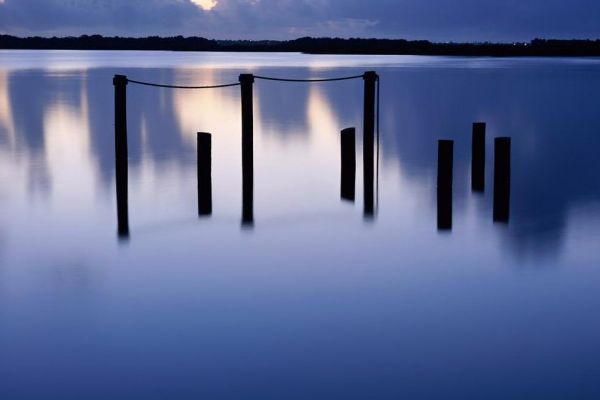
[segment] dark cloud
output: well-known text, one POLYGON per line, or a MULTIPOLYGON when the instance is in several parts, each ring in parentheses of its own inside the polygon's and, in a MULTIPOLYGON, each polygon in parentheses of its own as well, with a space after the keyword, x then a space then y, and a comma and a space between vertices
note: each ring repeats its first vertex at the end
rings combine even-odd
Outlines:
POLYGON ((220 38, 290 38, 307 35, 316 36, 350 36, 423 38, 435 40, 526 40, 536 37, 575 38, 600 37, 600 2, 596 0, 442 0, 429 1, 413 0, 219 0, 211 11, 204 10, 190 0, 4 0, 0 0, 0 31, 16 34, 54 34, 58 35, 92 33, 130 35, 199 35, 220 38))
POLYGON ((23 0, 5 0, 4 4, 0 5, 0 25, 5 32, 12 33, 51 33, 62 34, 97 33, 146 35, 154 32, 171 33, 187 29, 193 24, 201 23, 205 13, 189 1, 176 0, 23 0))

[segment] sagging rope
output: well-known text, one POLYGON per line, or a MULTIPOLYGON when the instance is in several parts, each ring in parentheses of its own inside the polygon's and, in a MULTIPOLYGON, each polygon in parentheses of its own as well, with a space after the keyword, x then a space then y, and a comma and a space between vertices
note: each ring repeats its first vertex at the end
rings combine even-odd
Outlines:
MULTIPOLYGON (((129 79, 127 79, 127 82, 146 86, 163 88, 182 89, 208 89, 232 87, 242 85, 239 82, 235 83, 216 85, 198 86, 167 85, 165 84, 159 84, 129 79)), ((359 75, 336 78, 299 79, 280 78, 255 75, 253 77, 257 79, 274 81, 289 82, 323 82, 340 81, 363 78, 365 75, 359 75)))
POLYGON ((240 86, 240 82, 236 83, 217 85, 203 86, 188 86, 172 85, 158 84, 140 81, 135 80, 127 79, 128 82, 141 85, 147 86, 164 88, 183 89, 206 89, 223 88, 227 87, 240 86))
POLYGON ((362 78, 365 76, 363 75, 349 76, 345 77, 335 78, 328 78, 306 79, 299 79, 279 78, 262 76, 254 75, 254 78, 258 79, 274 81, 291 82, 324 82, 339 81, 355 79, 362 78))

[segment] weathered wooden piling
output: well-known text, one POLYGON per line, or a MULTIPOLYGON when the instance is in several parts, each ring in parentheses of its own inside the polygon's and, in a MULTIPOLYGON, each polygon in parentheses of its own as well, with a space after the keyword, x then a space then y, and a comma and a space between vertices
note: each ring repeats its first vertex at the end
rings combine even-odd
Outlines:
POLYGON ((242 132, 242 180, 243 192, 242 225, 252 225, 254 220, 253 215, 253 90, 254 76, 251 74, 240 74, 239 81, 241 85, 242 132))
POLYGON ((126 89, 128 82, 127 76, 121 75, 115 75, 113 79, 113 83, 115 90, 115 110, 114 114, 115 122, 115 164, 116 186, 117 205, 118 227, 118 235, 121 237, 129 237, 128 206, 128 153, 127 132, 126 89))
POLYGON ((341 199, 354 202, 355 200, 356 161, 356 139, 355 128, 347 128, 341 131, 341 199))
POLYGON ((438 164, 437 187, 437 222, 438 230, 443 231, 448 231, 452 229, 452 222, 453 204, 452 200, 453 184, 453 155, 454 141, 450 140, 439 140, 438 145, 438 164))
POLYGON ((494 222, 505 223, 509 223, 510 208, 511 162, 511 138, 507 137, 499 137, 495 139, 494 156, 494 194, 493 217, 494 222))
POLYGON ((473 123, 472 140, 472 163, 471 167, 472 179, 472 191, 477 192, 484 192, 485 188, 485 151, 486 123, 482 122, 473 123))
POLYGON ((366 71, 363 77, 364 83, 364 109, 363 142, 363 162, 364 184, 364 212, 365 216, 369 217, 374 215, 374 174, 375 170, 374 163, 375 158, 374 149, 375 118, 376 90, 376 83, 379 75, 374 71, 366 71))
POLYGON ((212 139, 210 133, 198 132, 197 135, 197 168, 198 190, 198 212, 199 216, 207 216, 212 214, 212 160, 211 155, 212 139))

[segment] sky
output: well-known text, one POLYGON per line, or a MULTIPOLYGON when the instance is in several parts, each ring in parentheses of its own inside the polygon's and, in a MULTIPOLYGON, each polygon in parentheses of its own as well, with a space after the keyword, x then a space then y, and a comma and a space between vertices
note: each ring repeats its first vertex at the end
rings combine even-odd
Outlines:
POLYGON ((600 0, 0 0, 0 33, 23 35, 57 36, 91 34, 131 36, 166 35, 200 36, 218 39, 290 39, 304 36, 361 37, 376 37, 418 39, 442 41, 527 41, 536 38, 600 38, 600 0))

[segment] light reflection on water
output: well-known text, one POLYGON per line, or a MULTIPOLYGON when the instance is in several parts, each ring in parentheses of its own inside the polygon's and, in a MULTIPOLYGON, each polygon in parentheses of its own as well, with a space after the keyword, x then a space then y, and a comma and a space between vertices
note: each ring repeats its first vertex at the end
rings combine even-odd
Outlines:
POLYGON ((509 60, 415 57, 349 57, 292 55, 162 54, 151 64, 153 53, 3 52, 0 67, 0 327, 0 393, 9 398, 39 398, 40 394, 71 398, 160 398, 160 390, 175 398, 364 398, 368 393, 377 398, 439 398, 444 393, 473 394, 483 398, 596 398, 600 393, 597 336, 600 217, 599 123, 596 110, 600 81, 600 60, 509 60), (113 73, 123 73, 134 79, 186 85, 232 82, 250 68, 255 74, 304 78, 358 74, 374 67, 382 78, 380 208, 373 224, 362 221, 362 148, 358 141, 357 203, 353 205, 339 200, 339 130, 356 125, 359 139, 362 131, 362 80, 314 85, 265 82, 255 83, 255 229, 241 230, 241 124, 238 87, 209 91, 177 91, 128 85, 131 241, 117 242, 114 180, 113 73), (513 137, 511 217, 508 226, 492 224, 493 139, 496 135, 513 137), (453 230, 448 236, 436 232, 436 177, 437 139, 455 139, 453 230), (196 131, 213 132, 213 215, 209 220, 196 218, 196 131), (470 192, 470 134, 473 121, 487 121, 486 193, 478 196, 470 192))

